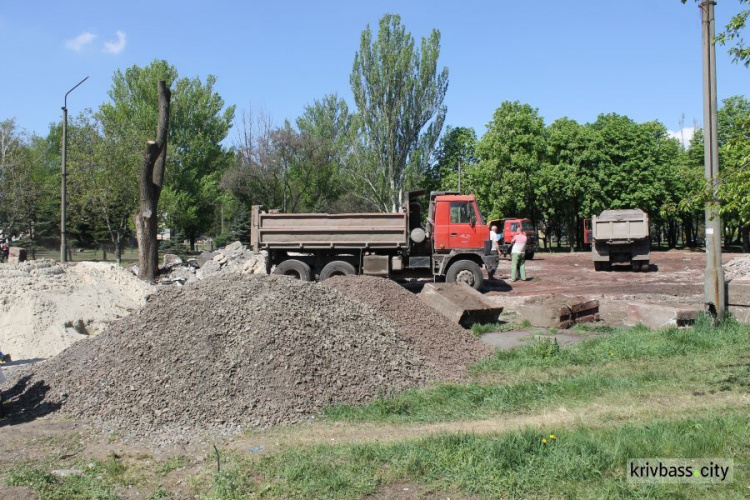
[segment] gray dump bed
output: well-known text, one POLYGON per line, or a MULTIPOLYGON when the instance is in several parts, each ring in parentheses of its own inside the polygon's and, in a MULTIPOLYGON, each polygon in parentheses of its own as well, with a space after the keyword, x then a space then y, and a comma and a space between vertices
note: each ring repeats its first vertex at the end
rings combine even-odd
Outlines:
POLYGON ((320 249, 391 249, 397 249, 407 245, 407 215, 402 213, 316 214, 289 214, 253 213, 251 237, 253 247, 258 250, 267 249, 305 250, 320 249))
POLYGON ((649 238, 649 219, 646 213, 638 209, 625 209, 623 210, 609 210, 603 211, 600 215, 592 217, 592 235, 595 240, 632 240, 649 238))

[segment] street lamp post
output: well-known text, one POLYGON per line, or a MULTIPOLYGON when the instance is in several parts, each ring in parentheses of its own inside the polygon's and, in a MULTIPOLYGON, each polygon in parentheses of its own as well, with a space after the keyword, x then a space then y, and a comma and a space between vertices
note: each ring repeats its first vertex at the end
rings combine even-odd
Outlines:
POLYGON ((67 168, 67 96, 90 77, 87 76, 72 88, 65 94, 63 110, 63 133, 62 156, 61 203, 61 237, 60 258, 61 262, 67 262, 66 216, 67 194, 66 188, 67 168))

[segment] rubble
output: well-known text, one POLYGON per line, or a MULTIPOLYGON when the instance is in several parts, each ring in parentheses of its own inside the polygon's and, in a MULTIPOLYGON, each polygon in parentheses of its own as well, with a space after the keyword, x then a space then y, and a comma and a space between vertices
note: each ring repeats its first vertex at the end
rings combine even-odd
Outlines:
MULTIPOLYGON (((381 311, 351 299, 333 287, 278 276, 220 273, 186 287, 164 287, 150 298, 145 308, 114 324, 100 335, 79 341, 54 358, 13 375, 16 386, 8 392, 12 411, 41 415, 57 410, 74 417, 84 417, 126 437, 173 433, 179 436, 202 429, 234 432, 245 426, 263 426, 307 420, 326 405, 341 403, 355 404, 424 384, 439 377, 432 358, 422 353, 436 337, 428 317, 409 339, 381 311)), ((456 347, 442 346, 446 355, 436 358, 446 363, 460 363, 449 357, 452 348, 460 360, 477 359, 483 353, 459 326, 450 325, 464 335, 455 340, 456 347)), ((391 300, 398 308, 400 297, 391 296, 391 300)), ((443 318, 431 312, 429 318, 443 318)))
POLYGON ((732 260, 724 264, 723 267, 725 280, 730 280, 744 277, 750 275, 750 255, 743 255, 732 260))
POLYGON ((266 265, 266 256, 262 253, 256 253, 248 249, 240 242, 236 241, 224 247, 212 252, 204 251, 199 254, 197 258, 184 262, 176 255, 166 254, 158 278, 158 282, 165 285, 172 284, 184 285, 202 280, 221 272, 245 274, 267 274, 266 265))

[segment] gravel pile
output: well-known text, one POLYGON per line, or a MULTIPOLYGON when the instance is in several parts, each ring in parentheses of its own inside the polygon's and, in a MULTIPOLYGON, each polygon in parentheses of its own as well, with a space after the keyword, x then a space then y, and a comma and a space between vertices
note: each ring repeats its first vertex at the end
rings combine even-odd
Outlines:
POLYGON ((351 298, 369 305, 381 315, 396 324, 402 337, 436 366, 442 379, 457 379, 467 374, 467 365, 474 363, 492 355, 496 350, 482 342, 469 332, 437 312, 412 293, 406 290, 392 280, 366 276, 338 276, 329 279, 322 283, 342 292, 351 298))
POLYGON ((750 275, 750 255, 745 255, 747 256, 738 257, 730 261, 723 265, 724 272, 726 280, 741 278, 750 275))
POLYGON ((164 289, 150 297, 145 308, 114 324, 101 335, 78 342, 54 358, 18 374, 27 389, 12 406, 40 414, 60 407, 63 414, 86 417, 128 437, 173 431, 186 432, 202 429, 237 430, 244 425, 260 426, 301 421, 330 403, 362 403, 376 396, 399 392, 437 378, 435 367, 380 314, 332 288, 283 277, 233 274, 215 276, 189 286, 164 289))

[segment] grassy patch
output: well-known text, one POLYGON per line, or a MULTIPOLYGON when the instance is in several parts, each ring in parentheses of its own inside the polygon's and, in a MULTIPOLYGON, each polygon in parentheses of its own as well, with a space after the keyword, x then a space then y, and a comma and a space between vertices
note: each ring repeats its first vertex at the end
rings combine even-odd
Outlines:
POLYGON ((655 421, 606 429, 587 428, 532 430, 497 435, 447 434, 389 444, 375 443, 337 446, 323 445, 302 449, 290 449, 234 469, 233 485, 243 483, 247 489, 233 489, 228 496, 213 494, 213 499, 242 498, 242 494, 262 491, 273 497, 292 498, 353 498, 376 493, 384 486, 405 481, 422 485, 440 491, 454 491, 485 498, 739 498, 746 493, 747 471, 737 466, 733 483, 719 486, 675 485, 631 485, 625 480, 628 459, 642 457, 719 457, 734 458, 735 463, 745 463, 750 457, 750 430, 745 415, 732 414, 677 421, 655 421), (251 473, 262 473, 264 485, 250 477, 251 473))
POLYGON ((604 396, 610 399, 637 398, 646 394, 665 394, 732 390, 747 392, 750 387, 750 362, 745 358, 750 350, 750 329, 731 320, 717 328, 703 318, 694 328, 653 331, 643 328, 615 331, 608 336, 593 338, 562 350, 552 337, 511 351, 498 351, 495 357, 476 366, 475 373, 496 378, 502 383, 445 384, 433 388, 412 390, 389 398, 380 399, 361 406, 337 405, 324 410, 324 416, 332 420, 360 422, 433 422, 489 418, 498 414, 526 412, 563 405, 576 406, 604 396))
POLYGON ((542 407, 568 403, 572 399, 579 401, 587 401, 605 394, 631 389, 640 389, 649 385, 663 382, 667 376, 646 371, 634 376, 589 374, 555 379, 544 382, 531 381, 508 385, 488 384, 471 384, 463 385, 447 384, 431 389, 409 391, 387 399, 381 399, 362 406, 339 405, 327 408, 324 412, 325 417, 333 420, 403 422, 434 422, 467 419, 482 419, 501 413, 529 411, 542 407))
POLYGON ((502 323, 486 323, 482 324, 476 323, 471 326, 471 331, 477 338, 487 333, 494 332, 504 332, 513 330, 517 328, 517 326, 511 323, 504 322, 502 323))
MULTIPOLYGON (((539 369, 572 365, 577 366, 599 365, 617 361, 647 358, 665 358, 705 352, 711 350, 728 347, 738 352, 750 348, 750 327, 737 323, 731 316, 718 327, 713 326, 711 319, 701 315, 693 328, 686 329, 670 328, 656 331, 640 326, 630 329, 612 329, 606 336, 589 339, 562 350, 553 356, 544 355, 547 351, 534 344, 528 345, 509 351, 497 351, 495 357, 476 365, 472 371, 477 374, 515 371, 532 367, 539 369)), ((580 326, 577 331, 590 331, 584 326, 580 326)), ((600 326, 596 331, 602 331, 600 326)))

